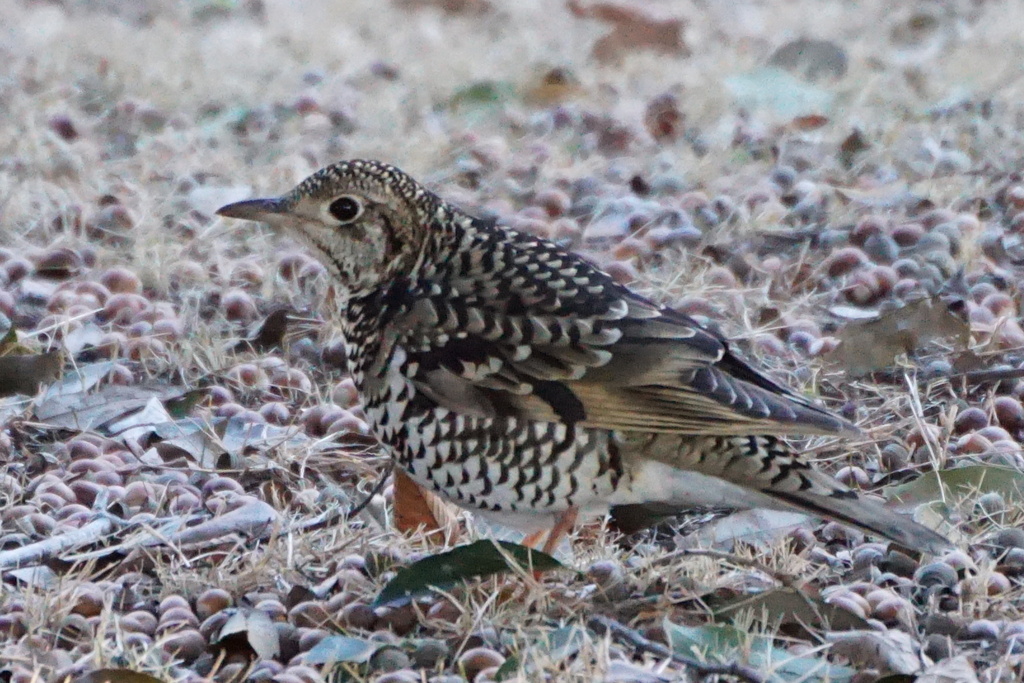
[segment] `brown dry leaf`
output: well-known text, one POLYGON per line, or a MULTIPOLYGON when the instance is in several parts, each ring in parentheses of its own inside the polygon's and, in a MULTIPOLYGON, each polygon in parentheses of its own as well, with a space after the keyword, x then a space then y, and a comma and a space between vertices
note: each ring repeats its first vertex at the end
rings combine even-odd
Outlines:
POLYGON ((449 508, 447 503, 431 492, 424 489, 417 484, 400 468, 395 468, 393 473, 394 481, 394 504, 395 526, 400 531, 407 534, 421 529, 430 540, 445 544, 453 543, 458 527, 456 516, 449 508))
POLYGON ((63 353, 56 350, 40 354, 24 355, 12 355, 0 356, 0 396, 8 396, 16 394, 34 395, 39 389, 40 385, 52 382, 59 378, 63 363, 63 353))
POLYGON ((162 683, 162 680, 151 675, 129 669, 119 668, 111 668, 107 669, 100 669, 87 673, 76 679, 76 683, 162 683))
POLYGON ((830 120, 827 116, 816 114, 810 114, 795 117, 790 124, 794 130, 803 131, 809 131, 818 129, 828 124, 830 120))
POLYGON ((278 348, 283 348, 283 341, 288 328, 290 308, 280 308, 270 313, 247 338, 236 343, 232 349, 236 352, 245 352, 250 351, 263 352, 278 348))
POLYGON ((280 652, 280 637, 273 621, 266 612, 259 610, 246 611, 238 610, 233 613, 224 624, 217 638, 216 645, 232 654, 246 654, 250 651, 256 654, 259 659, 266 660, 274 659, 280 652))
POLYGON ((152 449, 159 455, 163 462, 169 464, 184 459, 189 467, 204 469, 229 469, 220 465, 224 465, 223 458, 229 452, 206 431, 198 429, 177 437, 157 442, 152 445, 152 449))
POLYGON ((938 297, 918 299, 871 322, 847 325, 836 334, 841 343, 828 357, 842 365, 851 375, 860 375, 892 366, 897 356, 904 353, 911 353, 934 341, 951 338, 959 348, 965 348, 970 342, 970 329, 968 323, 955 312, 956 304, 949 304, 938 297))
POLYGON ((683 38, 686 21, 677 17, 658 16, 644 3, 610 2, 597 2, 587 5, 578 0, 567 0, 567 7, 573 15, 582 18, 592 18, 612 25, 612 30, 596 42, 592 50, 592 57, 603 63, 618 62, 628 54, 638 50, 646 50, 688 57, 691 53, 683 38))
POLYGON ((884 675, 893 674, 911 675, 921 671, 922 663, 918 644, 905 632, 894 630, 883 632, 863 630, 846 632, 831 632, 825 634, 826 640, 832 643, 831 652, 845 657, 855 664, 867 668, 875 669, 884 675))

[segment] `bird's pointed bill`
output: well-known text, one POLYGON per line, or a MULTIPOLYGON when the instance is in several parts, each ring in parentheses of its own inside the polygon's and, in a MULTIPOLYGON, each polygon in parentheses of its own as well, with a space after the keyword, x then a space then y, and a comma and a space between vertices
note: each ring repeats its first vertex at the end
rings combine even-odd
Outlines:
POLYGON ((278 198, 263 198, 240 201, 226 205, 217 210, 216 213, 221 216, 246 220, 270 222, 275 217, 286 211, 285 202, 278 198))

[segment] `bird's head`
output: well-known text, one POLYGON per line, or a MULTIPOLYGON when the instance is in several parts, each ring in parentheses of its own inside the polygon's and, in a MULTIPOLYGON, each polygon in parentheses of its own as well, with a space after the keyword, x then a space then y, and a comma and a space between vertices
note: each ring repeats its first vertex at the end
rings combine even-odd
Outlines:
POLYGON ((377 161, 351 160, 328 166, 304 180, 290 192, 279 197, 245 200, 221 207, 217 212, 221 216, 263 222, 303 243, 327 268, 337 281, 352 294, 365 293, 396 277, 410 274, 423 250, 428 236, 427 226, 439 208, 439 200, 405 173, 394 167, 377 161))

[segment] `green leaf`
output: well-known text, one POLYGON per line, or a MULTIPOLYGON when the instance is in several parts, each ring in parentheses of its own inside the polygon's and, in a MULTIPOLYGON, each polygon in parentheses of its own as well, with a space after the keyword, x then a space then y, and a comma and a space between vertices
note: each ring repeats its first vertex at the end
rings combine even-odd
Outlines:
POLYGON ((515 86, 508 81, 478 81, 458 90, 453 94, 449 102, 451 109, 457 109, 463 107, 491 106, 500 104, 513 98, 515 94, 515 86))
POLYGON ((708 625, 692 627, 675 624, 665 618, 663 625, 670 646, 675 653, 687 657, 712 655, 720 661, 741 660, 757 670, 765 672, 770 683, 786 683, 799 681, 803 683, 848 683, 858 671, 849 667, 831 664, 823 658, 793 656, 785 650, 774 647, 772 639, 766 636, 749 634, 730 625, 708 625))
POLYGON ((500 541, 481 540, 470 544, 457 547, 447 552, 427 557, 401 570, 382 590, 375 600, 373 606, 404 604, 418 596, 429 594, 435 589, 444 589, 465 580, 483 577, 511 570, 516 567, 541 571, 562 568, 562 564, 549 555, 518 544, 500 541), (507 557, 515 564, 510 564, 507 557))
POLYGON ((576 654, 590 638, 586 629, 578 625, 561 627, 547 634, 545 647, 549 660, 560 662, 576 654))
POLYGON ((494 680, 500 683, 503 681, 512 679, 517 676, 520 663, 519 658, 515 656, 511 656, 500 666, 494 674, 494 680))
POLYGON ((172 397, 164 401, 165 408, 171 416, 176 419, 183 419, 189 416, 196 405, 205 397, 207 393, 205 389, 192 389, 179 396, 172 397))
POLYGON ((974 493, 1000 493, 1007 502, 1024 502, 1024 473, 1012 468, 990 465, 973 465, 952 469, 929 472, 906 484, 887 487, 882 491, 886 498, 908 506, 943 500, 950 497, 957 499, 974 493))
POLYGON ((338 635, 326 637, 305 654, 303 658, 307 664, 324 665, 331 665, 342 662, 365 664, 385 643, 344 636, 338 635))

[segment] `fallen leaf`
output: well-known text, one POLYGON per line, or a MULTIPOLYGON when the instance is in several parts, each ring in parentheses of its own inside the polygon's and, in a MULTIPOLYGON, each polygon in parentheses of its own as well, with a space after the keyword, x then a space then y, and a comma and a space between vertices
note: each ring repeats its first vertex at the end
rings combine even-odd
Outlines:
POLYGON ((499 683, 518 677, 521 662, 518 656, 512 655, 503 663, 499 667, 493 674, 493 680, 499 683))
POLYGON ((811 114, 795 117, 790 123, 792 128, 799 131, 809 131, 818 129, 825 126, 829 123, 829 118, 818 114, 811 114))
POLYGON ((592 49, 592 56, 600 62, 608 63, 621 61, 625 56, 640 50, 645 50, 674 55, 687 56, 691 53, 683 38, 686 22, 681 17, 659 16, 646 4, 637 2, 597 2, 586 4, 579 0, 567 0, 567 7, 573 15, 582 18, 593 18, 611 25, 612 30, 597 41, 592 49))
POLYGON ((290 309, 286 308, 280 308, 270 313, 248 337, 236 343, 232 349, 236 352, 244 352, 248 351, 265 352, 277 348, 283 348, 283 341, 288 328, 290 309))
POLYGON ((164 406, 162 401, 156 396, 151 396, 141 410, 136 411, 130 415, 113 421, 107 424, 106 430, 109 435, 118 437, 129 446, 139 446, 142 439, 153 433, 156 426, 172 422, 172 418, 164 406))
POLYGON ((713 596, 704 596, 703 600, 711 610, 716 621, 735 618, 748 613, 753 618, 769 625, 794 626, 803 632, 800 637, 811 637, 805 630, 811 628, 838 631, 868 629, 869 625, 865 620, 850 612, 789 587, 781 587, 750 595, 740 595, 725 599, 717 599, 713 596))
POLYGON ((875 669, 884 674, 914 674, 922 670, 922 662, 918 646, 908 634, 901 631, 891 630, 884 632, 869 630, 825 633, 825 639, 832 644, 831 652, 845 657, 858 666, 875 669))
POLYGON ((291 426, 283 426, 249 421, 242 417, 234 416, 228 419, 216 422, 213 430, 225 452, 233 456, 240 456, 268 451, 283 445, 303 445, 310 441, 309 437, 298 428, 291 426))
POLYGON ((789 42, 776 49, 768 59, 768 64, 787 71, 805 80, 816 81, 827 79, 838 80, 846 74, 848 63, 846 52, 839 45, 827 40, 801 38, 789 42))
POLYGON ((109 668, 107 669, 101 669, 89 672, 75 679, 75 683, 163 683, 162 679, 160 679, 148 674, 127 669, 119 668, 109 668))
POLYGON ((53 570, 44 565, 39 565, 14 569, 4 572, 4 576, 12 578, 25 585, 40 589, 52 589, 59 585, 61 580, 53 570))
POLYGON ((515 95, 515 87, 508 81, 479 81, 471 84, 456 91, 449 100, 449 107, 453 109, 489 107, 502 104, 513 99, 515 95))
POLYGON ((701 656, 723 661, 742 660, 753 668, 771 673, 770 681, 790 681, 842 683, 852 680, 857 671, 849 667, 832 664, 823 658, 795 656, 783 649, 774 647, 772 639, 766 636, 753 635, 730 625, 707 625, 692 627, 675 624, 666 618, 662 623, 670 648, 677 654, 687 657, 701 656))
POLYGON ((10 355, 0 356, 0 396, 10 396, 16 394, 33 395, 37 393, 41 385, 50 383, 59 378, 63 363, 63 352, 56 350, 40 354, 26 355, 10 355))
POLYGON ((468 579, 485 577, 519 568, 524 570, 545 571, 564 567, 556 559, 542 552, 520 545, 502 541, 481 540, 445 552, 427 557, 399 570, 396 575, 381 591, 373 602, 373 606, 397 605, 406 603, 415 597, 431 594, 435 588, 444 589, 468 579))
POLYGON ((247 649, 256 654, 259 659, 266 660, 274 659, 280 652, 280 638, 279 633, 271 617, 262 610, 239 610, 230 615, 220 631, 214 644, 223 649, 228 650, 229 654, 238 653, 244 654, 247 649))
POLYGON ((797 78, 784 70, 769 66, 760 68, 745 74, 731 76, 725 80, 725 85, 739 106, 748 110, 763 110, 771 113, 783 121, 790 121, 802 116, 827 115, 832 109, 834 95, 826 90, 797 78))
POLYGON ((928 472, 909 483, 886 487, 881 491, 887 499, 898 502, 901 506, 912 507, 925 503, 988 493, 999 493, 1006 500, 1017 504, 1024 503, 1024 473, 1012 468, 992 465, 972 465, 963 467, 928 472))
POLYGON ((360 664, 368 662, 379 649, 385 646, 384 642, 374 641, 339 635, 333 635, 325 638, 303 655, 304 661, 308 664, 324 666, 329 669, 336 663, 347 662, 360 664))
POLYGON ((970 342, 970 327, 962 317, 952 310, 954 306, 937 297, 919 299, 869 322, 846 325, 836 333, 841 344, 827 357, 841 365, 852 375, 861 375, 892 366, 898 356, 904 353, 912 353, 935 341, 951 338, 958 347, 965 348, 970 342))
MULTIPOLYGON (((190 465, 203 470, 216 469, 222 462, 222 458, 229 452, 208 431, 197 426, 193 431, 186 431, 186 427, 180 427, 182 434, 176 437, 156 442, 152 446, 164 462, 169 464, 181 458, 187 459, 190 465)), ((174 427, 182 423, 169 423, 174 427)))
POLYGON ((36 402, 34 410, 36 420, 50 427, 80 431, 88 431, 98 429, 111 422, 143 408, 154 396, 165 400, 182 394, 182 390, 166 386, 155 387, 107 385, 92 393, 86 393, 79 389, 79 379, 67 385, 72 390, 65 392, 47 390, 36 402))
POLYGON ((109 374, 111 369, 116 365, 116 361, 100 361, 86 365, 81 365, 65 373, 60 381, 48 386, 44 394, 40 397, 39 402, 44 402, 57 396, 83 393, 93 388, 104 378, 109 374))
POLYGON ((395 528, 407 534, 420 530, 425 533, 428 540, 443 544, 452 544, 458 532, 458 521, 455 513, 450 510, 447 503, 438 496, 416 484, 401 468, 396 467, 393 472, 394 490, 394 502, 395 528))

